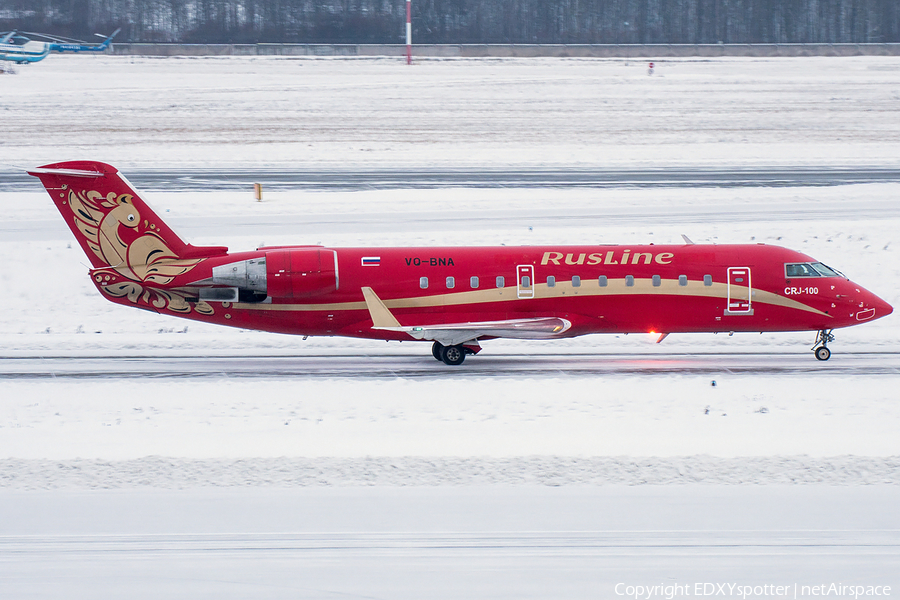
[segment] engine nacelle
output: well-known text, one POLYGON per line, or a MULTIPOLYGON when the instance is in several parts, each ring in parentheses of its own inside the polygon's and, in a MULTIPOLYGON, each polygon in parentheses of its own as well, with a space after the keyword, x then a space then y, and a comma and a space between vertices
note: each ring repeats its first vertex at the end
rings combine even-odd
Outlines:
POLYGON ((304 298, 338 290, 337 260, 336 251, 319 248, 291 248, 266 251, 264 257, 250 259, 218 266, 212 269, 212 283, 216 285, 228 286, 244 291, 261 293, 274 298, 304 298))
POLYGON ((269 296, 280 298, 302 298, 332 292, 338 289, 337 256, 336 251, 319 248, 292 248, 266 251, 266 260, 267 291, 269 296))

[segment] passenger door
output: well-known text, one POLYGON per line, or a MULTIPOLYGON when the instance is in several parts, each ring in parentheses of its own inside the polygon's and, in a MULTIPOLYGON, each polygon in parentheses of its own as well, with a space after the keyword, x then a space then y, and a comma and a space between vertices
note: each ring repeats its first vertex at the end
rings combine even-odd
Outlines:
POLYGON ((519 265, 517 268, 517 297, 521 299, 534 297, 534 269, 533 265, 519 265))
POLYGON ((727 286, 727 307, 725 311, 725 315, 753 315, 751 300, 752 296, 751 271, 749 267, 728 267, 727 272, 728 279, 727 286))

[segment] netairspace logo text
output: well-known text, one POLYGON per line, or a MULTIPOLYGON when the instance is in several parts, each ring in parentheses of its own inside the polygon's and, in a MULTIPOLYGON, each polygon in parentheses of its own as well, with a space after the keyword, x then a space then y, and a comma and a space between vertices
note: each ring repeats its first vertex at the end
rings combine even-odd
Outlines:
POLYGON ((712 583, 633 585, 618 582, 615 587, 615 595, 639 600, 672 600, 679 597, 709 597, 754 598, 764 597, 785 598, 807 598, 826 597, 859 599, 891 596, 891 587, 880 585, 846 585, 839 583, 826 583, 815 585, 788 584, 744 585, 736 583, 712 583))

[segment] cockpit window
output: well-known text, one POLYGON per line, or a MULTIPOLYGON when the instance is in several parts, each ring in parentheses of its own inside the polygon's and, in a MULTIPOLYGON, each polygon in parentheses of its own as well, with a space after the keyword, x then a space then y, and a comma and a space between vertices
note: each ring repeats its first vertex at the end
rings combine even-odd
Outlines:
POLYGON ((787 278, 804 277, 836 277, 841 275, 834 270, 821 263, 789 263, 785 265, 785 273, 787 278))
POLYGON ((839 272, 833 269, 822 263, 812 263, 815 270, 825 277, 836 277, 841 276, 839 272))
POLYGON ((785 273, 787 278, 796 277, 817 277, 821 275, 813 268, 811 264, 803 263, 785 264, 785 273))

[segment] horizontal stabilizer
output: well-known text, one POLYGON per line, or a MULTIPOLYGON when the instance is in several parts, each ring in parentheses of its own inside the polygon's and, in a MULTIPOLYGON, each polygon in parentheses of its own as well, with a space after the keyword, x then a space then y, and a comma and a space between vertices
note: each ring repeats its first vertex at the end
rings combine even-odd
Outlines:
POLYGON ((89 177, 93 178, 102 177, 106 174, 96 171, 73 169, 43 168, 27 169, 28 174, 36 176, 44 174, 47 175, 56 175, 78 177, 89 177))

